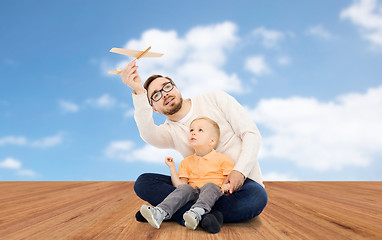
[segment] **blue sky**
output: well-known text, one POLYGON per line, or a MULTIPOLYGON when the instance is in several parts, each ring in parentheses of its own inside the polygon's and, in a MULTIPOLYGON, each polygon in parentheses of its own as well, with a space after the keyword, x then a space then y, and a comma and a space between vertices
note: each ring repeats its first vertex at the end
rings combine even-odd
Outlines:
MULTIPOLYGON (((182 157, 172 150, 159 150, 145 144, 140 138, 133 117, 131 91, 118 76, 107 75, 107 71, 123 66, 133 59, 108 52, 113 47, 145 50, 151 44, 152 51, 165 53, 162 58, 138 60, 139 72, 143 80, 152 74, 160 74, 173 77, 185 98, 214 89, 222 89, 232 95, 246 108, 262 133, 263 142, 259 160, 265 180, 295 180, 346 181, 381 180, 382 132, 382 1, 370 0, 343 1, 200 1, 6 1, 1 2, 0 18, 0 181, 22 180, 27 181, 84 181, 89 180, 132 181, 143 172, 170 173, 163 162, 165 156, 172 155, 178 164, 182 157)), ((165 119, 154 113, 156 123, 161 124, 165 119)))

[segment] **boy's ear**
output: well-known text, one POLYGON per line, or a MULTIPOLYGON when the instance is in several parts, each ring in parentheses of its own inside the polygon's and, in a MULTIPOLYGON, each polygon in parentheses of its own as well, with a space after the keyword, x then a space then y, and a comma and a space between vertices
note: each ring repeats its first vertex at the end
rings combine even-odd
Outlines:
POLYGON ((216 141, 217 139, 215 137, 211 137, 213 138, 210 138, 209 145, 212 146, 216 145, 217 144, 216 141))

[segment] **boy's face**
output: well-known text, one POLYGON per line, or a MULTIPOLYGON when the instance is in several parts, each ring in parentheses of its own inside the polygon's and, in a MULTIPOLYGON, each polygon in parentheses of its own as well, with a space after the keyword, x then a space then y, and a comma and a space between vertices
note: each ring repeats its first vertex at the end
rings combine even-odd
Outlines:
POLYGON ((207 121, 203 119, 202 119, 194 121, 191 125, 190 129, 188 141, 192 147, 207 146, 213 147, 216 141, 216 139, 214 136, 215 134, 213 126, 207 121))
MULTIPOLYGON (((181 95, 179 91, 175 86, 171 91, 167 92, 161 90, 162 96, 159 101, 156 102, 151 100, 152 104, 153 110, 159 113, 166 115, 171 115, 179 111, 182 105, 183 100, 181 95)), ((162 77, 155 79, 149 86, 147 90, 148 95, 149 99, 155 93, 160 91, 164 86, 165 85, 171 81, 167 79, 162 77)))

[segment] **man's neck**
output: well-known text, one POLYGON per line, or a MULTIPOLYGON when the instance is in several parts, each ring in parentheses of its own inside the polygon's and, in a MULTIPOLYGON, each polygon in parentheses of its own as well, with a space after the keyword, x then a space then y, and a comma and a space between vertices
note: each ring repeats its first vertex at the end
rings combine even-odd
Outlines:
POLYGON ((187 99, 183 101, 181 108, 178 112, 172 115, 168 115, 167 118, 172 121, 176 122, 182 119, 187 115, 191 108, 191 103, 190 99, 187 99))

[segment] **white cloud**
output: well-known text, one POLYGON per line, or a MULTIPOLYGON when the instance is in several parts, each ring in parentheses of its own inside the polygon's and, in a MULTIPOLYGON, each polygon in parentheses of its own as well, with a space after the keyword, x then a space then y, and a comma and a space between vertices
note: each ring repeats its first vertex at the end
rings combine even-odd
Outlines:
POLYGON ((26 146, 43 148, 52 147, 58 145, 62 143, 62 138, 61 134, 57 134, 52 136, 46 137, 42 139, 36 140, 30 140, 25 137, 9 136, 5 136, 7 137, 0 138, 0 146, 9 145, 13 145, 26 146))
POLYGON ((4 161, 0 162, 0 168, 16 169, 20 169, 22 165, 21 162, 15 159, 11 158, 6 158, 4 161))
POLYGON ((130 109, 126 111, 125 110, 124 118, 130 118, 134 116, 135 110, 134 109, 130 109))
POLYGON ((277 61, 279 65, 285 66, 290 65, 292 61, 290 57, 285 56, 281 56, 277 58, 277 61))
POLYGON ((123 108, 124 113, 123 117, 126 118, 132 118, 134 115, 135 110, 134 107, 126 103, 121 102, 120 104, 119 102, 119 106, 122 110, 123 108))
POLYGON ((141 148, 134 151, 132 155, 135 158, 142 161, 146 161, 156 163, 164 163, 165 158, 169 156, 169 157, 173 157, 175 162, 182 160, 183 158, 180 153, 175 150, 171 149, 160 149, 147 144, 145 146, 141 148))
POLYGON ((351 22, 359 27, 362 37, 370 41, 370 42, 379 46, 382 46, 382 5, 380 1, 374 0, 354 0, 352 5, 342 11, 340 15, 341 19, 346 19, 351 21, 351 22))
POLYGON ((284 39, 285 36, 284 33, 283 33, 279 31, 267 29, 263 27, 258 27, 260 28, 257 28, 252 32, 255 37, 260 38, 261 38, 262 41, 261 42, 265 47, 270 48, 277 46, 280 41, 284 39))
POLYGON ((63 100, 61 100, 60 99, 59 104, 60 107, 64 114, 65 113, 73 113, 78 112, 80 108, 79 107, 78 105, 72 102, 63 100))
POLYGON ((156 163, 163 163, 165 158, 165 157, 169 156, 173 157, 175 161, 179 161, 183 159, 180 153, 174 150, 170 149, 160 149, 147 144, 140 148, 135 148, 135 144, 131 141, 127 140, 122 140, 120 141, 114 141, 109 144, 104 151, 105 155, 109 158, 122 160, 128 162, 138 161, 142 161, 156 163))
POLYGON ((292 177, 288 174, 275 172, 271 172, 263 175, 263 180, 266 181, 298 181, 298 178, 294 177, 292 177))
POLYGON ((4 160, 0 162, 0 168, 15 170, 17 174, 18 175, 26 177, 36 177, 37 175, 34 171, 26 169, 22 169, 22 165, 21 161, 9 157, 4 160))
POLYGON ((53 136, 42 138, 44 139, 32 141, 31 140, 30 145, 33 147, 45 148, 52 147, 58 145, 62 143, 62 138, 61 134, 58 134, 53 136))
MULTIPOLYGON (((187 44, 185 39, 179 38, 177 32, 173 30, 169 31, 162 31, 158 29, 151 29, 143 32, 140 40, 136 40, 134 39, 129 41, 125 44, 124 48, 130 49, 145 50, 148 46, 152 46, 151 51, 155 52, 159 51, 165 55, 159 59, 143 59, 139 61, 145 61, 145 68, 159 68, 162 66, 170 66, 168 67, 178 66, 178 62, 182 61, 187 50, 187 44)), ((126 65, 127 61, 123 61, 123 65, 118 65, 122 68, 126 65)))
POLYGON ((110 158, 113 158, 127 161, 131 158, 130 154, 134 145, 134 142, 121 140, 122 141, 114 141, 110 143, 104 151, 105 155, 110 158))
POLYGON ((260 55, 256 56, 253 56, 246 59, 245 65, 245 69, 249 71, 258 76, 269 74, 271 71, 266 62, 265 61, 264 56, 260 55))
POLYGON ((238 41, 238 37, 236 34, 237 29, 236 25, 230 22, 225 22, 223 23, 214 25, 206 26, 202 26, 196 27, 190 30, 186 35, 185 39, 188 46, 189 54, 187 57, 190 60, 194 62, 199 62, 208 63, 214 66, 221 66, 225 63, 226 57, 225 50, 230 49, 235 46, 236 42, 238 41))
POLYGON ((7 136, 6 137, 0 138, 0 146, 5 145, 26 145, 27 143, 27 139, 24 137, 7 136))
POLYGON ((23 170, 18 171, 17 174, 21 176, 28 177, 35 177, 38 175, 32 170, 23 169, 23 170))
POLYGON ((85 101, 86 104, 96 108, 107 109, 109 109, 115 106, 117 101, 112 97, 108 95, 110 94, 104 94, 98 98, 94 99, 91 98, 86 100, 85 101))
MULTIPOLYGON (((63 113, 68 113, 73 112, 71 113, 77 112, 81 109, 85 109, 89 107, 100 109, 110 109, 116 106, 117 106, 118 101, 107 93, 104 94, 97 98, 88 98, 83 101, 83 104, 79 105, 75 103, 70 101, 62 100, 59 101, 59 105, 63 113)), ((124 107, 122 103, 120 107, 124 107)))
POLYGON ((299 166, 323 171, 328 170, 340 170, 347 166, 366 167, 374 160, 382 156, 382 86, 374 89, 369 89, 365 94, 355 93, 342 95, 329 102, 320 102, 313 98, 292 97, 285 99, 265 99, 260 101, 256 108, 249 110, 256 123, 271 131, 271 135, 263 136, 263 147, 261 153, 261 158, 276 158, 283 159, 293 162, 299 166))
POLYGON ((307 34, 312 36, 316 36, 320 38, 328 40, 333 38, 332 34, 321 25, 317 25, 312 27, 311 27, 307 30, 307 34))
MULTIPOLYGON (((200 92, 200 88, 206 91, 214 89, 219 89, 231 92, 243 92, 244 90, 241 82, 235 73, 229 73, 225 71, 223 67, 226 62, 229 52, 237 43, 239 39, 237 35, 237 27, 234 23, 228 22, 205 26, 198 26, 191 29, 183 36, 179 36, 176 31, 163 31, 156 29, 148 30, 144 32, 139 40, 131 40, 123 47, 129 49, 137 49, 144 50, 151 44, 153 52, 161 52, 165 55, 159 59, 145 58, 139 60, 138 65, 142 66, 138 71, 143 81, 153 74, 160 74, 173 78, 179 87, 186 86, 188 87, 182 90, 182 94, 186 97, 192 96, 200 92)), ((123 68, 128 62, 128 60, 116 64, 115 68, 119 67, 123 68)))

